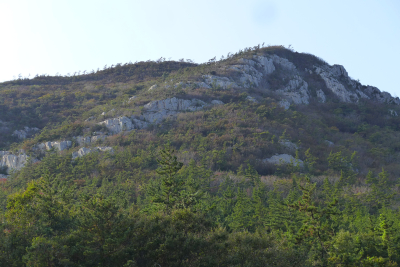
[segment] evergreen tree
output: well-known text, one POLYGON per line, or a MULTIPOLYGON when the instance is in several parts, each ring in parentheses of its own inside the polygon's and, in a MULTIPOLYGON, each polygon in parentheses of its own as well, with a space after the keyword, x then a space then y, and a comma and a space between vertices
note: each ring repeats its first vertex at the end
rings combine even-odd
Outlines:
POLYGON ((301 200, 289 205, 289 207, 293 208, 305 214, 303 225, 300 229, 296 237, 297 243, 302 243, 304 242, 309 245, 316 254, 314 257, 325 267, 327 264, 327 257, 332 241, 332 239, 335 234, 336 224, 334 216, 339 214, 337 207, 338 200, 334 198, 331 202, 326 204, 325 207, 318 207, 313 199, 313 195, 316 188, 316 183, 312 184, 309 177, 305 176, 305 185, 298 184, 303 194, 301 200))
POLYGON ((237 231, 249 230, 253 223, 252 218, 254 216, 254 212, 252 208, 252 204, 250 198, 244 193, 242 189, 238 188, 236 203, 233 209, 233 213, 229 216, 228 221, 230 221, 229 225, 232 230, 237 231))

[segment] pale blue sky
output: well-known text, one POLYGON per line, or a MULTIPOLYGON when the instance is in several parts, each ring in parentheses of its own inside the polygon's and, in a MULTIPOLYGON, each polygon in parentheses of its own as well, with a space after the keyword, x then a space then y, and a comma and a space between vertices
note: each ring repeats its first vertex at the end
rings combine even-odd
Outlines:
POLYGON ((21 73, 23 77, 46 73, 52 75, 59 73, 63 75, 77 71, 90 70, 113 64, 157 59, 161 57, 177 60, 181 58, 191 59, 198 63, 247 47, 263 43, 274 45, 292 45, 296 51, 311 53, 324 59, 330 64, 343 64, 351 77, 358 79, 364 84, 374 85, 380 89, 400 96, 400 85, 398 81, 400 77, 400 0, 282 0, 276 1, 262 0, 204 0, 200 1, 120 0, 107 1, 95 0, 0 0, 0 81, 9 80, 21 73))

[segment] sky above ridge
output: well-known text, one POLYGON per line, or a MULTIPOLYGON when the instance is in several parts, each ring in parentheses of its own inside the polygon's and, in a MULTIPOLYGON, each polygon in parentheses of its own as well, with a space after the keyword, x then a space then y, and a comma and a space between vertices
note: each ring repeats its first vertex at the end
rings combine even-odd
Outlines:
POLYGON ((215 56, 219 58, 244 48, 262 44, 292 46, 296 51, 314 54, 331 64, 339 64, 344 66, 351 77, 366 85, 373 85, 396 96, 400 96, 400 85, 397 81, 400 76, 400 0, 339 0, 333 1, 305 0, 301 1, 295 0, 204 0, 200 1, 184 0, 130 0, 115 0, 111 1, 95 0, 0 0, 0 82, 14 79, 20 75, 24 77, 46 74, 51 75, 59 74, 65 75, 79 71, 89 71, 119 63, 153 60, 163 57, 174 60, 191 59, 198 63, 207 61, 215 56))

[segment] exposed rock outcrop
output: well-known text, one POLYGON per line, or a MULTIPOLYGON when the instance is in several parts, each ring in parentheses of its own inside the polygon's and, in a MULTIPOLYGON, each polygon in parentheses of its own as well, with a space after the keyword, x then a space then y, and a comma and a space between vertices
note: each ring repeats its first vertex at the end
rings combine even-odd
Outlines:
POLYGON ((168 99, 153 101, 145 105, 143 109, 143 115, 140 116, 139 119, 150 123, 160 123, 164 119, 175 115, 178 113, 186 111, 195 111, 203 109, 206 103, 200 100, 196 99, 188 100, 180 99, 173 97, 168 99))
POLYGON ((285 99, 281 99, 283 100, 279 101, 278 105, 286 110, 289 109, 290 105, 291 105, 289 101, 285 99))
POLYGON ((273 60, 267 57, 263 56, 255 56, 251 59, 242 58, 237 61, 238 64, 232 65, 228 67, 228 70, 232 70, 236 71, 240 73, 239 83, 241 87, 248 88, 255 86, 259 86, 264 76, 270 74, 275 71, 275 67, 273 63, 273 60))
POLYGON ((195 84, 200 88, 204 88, 209 89, 212 87, 210 86, 204 82, 199 82, 195 84))
POLYGON ((254 103, 258 103, 258 102, 255 98, 251 96, 247 96, 246 99, 246 100, 254 103))
POLYGON ((280 57, 276 55, 272 55, 271 58, 275 64, 277 64, 284 69, 291 71, 295 71, 296 70, 296 66, 291 62, 288 59, 280 57))
POLYGON ((274 72, 275 70, 276 69, 274 63, 273 65, 273 60, 265 56, 253 56, 253 60, 254 58, 257 62, 258 61, 264 72, 264 74, 268 75, 274 72))
POLYGON ((25 126, 23 130, 15 130, 12 135, 18 137, 20 139, 25 139, 32 136, 39 131, 39 128, 34 127, 32 128, 25 126))
POLYGON ((96 135, 92 136, 82 137, 84 136, 77 136, 73 138, 79 145, 80 146, 88 145, 92 143, 94 143, 98 141, 103 140, 107 137, 106 136, 104 133, 96 133, 96 135))
POLYGON ((108 119, 98 124, 103 125, 107 127, 109 131, 115 134, 119 133, 123 131, 129 131, 133 129, 134 129, 134 125, 132 123, 131 119, 128 118, 124 116, 121 117, 108 119))
POLYGON ((321 78, 325 81, 326 87, 330 90, 343 102, 358 102, 359 98, 360 98, 355 92, 351 92, 348 90, 346 88, 342 83, 337 80, 338 76, 338 73, 342 73, 342 72, 341 68, 333 68, 335 67, 330 68, 329 66, 325 66, 324 68, 320 67, 316 67, 315 72, 320 75, 321 78))
MULTIPOLYGON (((104 125, 109 129, 111 133, 115 134, 119 133, 123 131, 129 131, 135 129, 142 129, 146 127, 152 123, 158 124, 164 119, 168 117, 172 117, 181 112, 190 111, 195 111, 204 108, 207 104, 201 100, 195 99, 189 100, 179 99, 174 97, 168 99, 152 101, 147 104, 143 107, 142 115, 138 116, 133 116, 130 118, 124 116, 117 118, 111 118, 99 123, 99 124, 104 125)), ((89 142, 89 139, 81 140, 81 144, 87 144, 93 142, 93 136, 89 142)), ((97 139, 104 138, 102 137, 97 137, 97 139)))
POLYGON ((212 100, 211 103, 213 105, 224 105, 224 103, 222 101, 218 100, 212 100))
POLYGON ((385 92, 381 92, 378 88, 371 86, 363 86, 362 89, 363 93, 364 93, 369 96, 369 98, 382 103, 387 103, 391 104, 400 105, 400 100, 397 96, 396 98, 392 97, 389 93, 385 92))
POLYGON ((133 96, 128 99, 128 104, 134 101, 135 98, 137 98, 137 96, 133 96))
POLYGON ((77 151, 72 153, 72 158, 75 159, 75 158, 84 156, 95 151, 105 152, 107 151, 111 153, 114 153, 114 151, 112 147, 98 147, 90 148, 82 147, 77 151))
POLYGON ((7 151, 0 151, 0 167, 7 167, 7 171, 9 174, 13 170, 18 170, 22 168, 26 163, 28 159, 29 156, 24 153, 26 152, 22 150, 17 154, 12 154, 11 152, 7 151))
POLYGON ((396 117, 398 116, 398 114, 395 110, 391 109, 388 110, 388 111, 391 116, 396 117))
POLYGON ((309 104, 309 98, 310 98, 308 89, 308 85, 300 76, 296 75, 291 79, 286 87, 278 90, 276 91, 279 92, 292 102, 292 103, 297 104, 309 104))
POLYGON ((328 144, 328 147, 330 147, 334 146, 334 143, 328 140, 326 140, 324 141, 327 146, 328 144))
POLYGON ((281 165, 288 164, 292 163, 294 166, 298 166, 298 164, 301 168, 304 165, 302 160, 298 159, 297 161, 293 156, 286 154, 281 154, 279 155, 275 155, 270 158, 267 158, 263 160, 264 162, 269 163, 276 165, 281 165))
POLYGON ((297 150, 298 148, 299 147, 295 144, 287 140, 280 140, 279 142, 280 144, 288 149, 293 150, 297 150))
POLYGON ((321 90, 317 90, 316 92, 317 96, 319 102, 325 103, 326 101, 326 97, 324 92, 320 89, 321 90))
POLYGON ((71 147, 72 143, 71 141, 55 141, 53 142, 45 142, 37 145, 37 149, 38 148, 43 151, 45 150, 49 150, 53 148, 58 149, 56 150, 62 151, 71 147))
POLYGON ((227 77, 223 77, 211 75, 203 75, 204 81, 210 88, 214 88, 229 89, 238 87, 238 85, 233 81, 227 77))
POLYGON ((150 91, 156 89, 158 87, 157 84, 155 84, 148 89, 150 91))
MULTIPOLYGON (((206 79, 206 83, 211 86, 218 86, 224 89, 231 87, 236 87, 249 88, 252 86, 260 86, 263 79, 268 75, 272 74, 278 67, 286 71, 286 76, 291 76, 289 84, 284 88, 278 90, 284 97, 294 104, 308 104, 311 97, 307 84, 300 75, 295 65, 287 59, 274 55, 264 56, 256 55, 251 58, 241 58, 237 60, 236 64, 226 67, 226 69, 235 71, 240 73, 239 78, 237 78, 236 83, 228 77, 220 77, 209 75, 204 76, 206 79)), ((343 102, 351 102, 355 103, 362 99, 371 99, 380 102, 395 104, 400 105, 400 99, 392 97, 389 93, 383 92, 374 87, 368 86, 363 86, 357 81, 350 78, 345 68, 340 65, 333 65, 323 64, 314 67, 314 71, 305 69, 309 74, 317 74, 323 79, 327 88, 343 102)), ((316 91, 318 101, 323 103, 327 101, 326 94, 320 89, 316 91)))

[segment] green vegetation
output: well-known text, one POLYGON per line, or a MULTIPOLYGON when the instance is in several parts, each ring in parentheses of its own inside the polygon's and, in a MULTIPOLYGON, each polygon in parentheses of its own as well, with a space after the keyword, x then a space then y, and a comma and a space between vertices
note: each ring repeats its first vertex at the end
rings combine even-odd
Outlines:
MULTIPOLYGON (((2 266, 153 266, 157 263, 161 266, 380 266, 396 266, 399 261, 400 217, 396 207, 395 189, 387 182, 387 174, 383 169, 376 178, 370 171, 367 182, 374 184, 371 190, 364 193, 354 193, 355 186, 329 176, 323 180, 308 173, 291 173, 280 179, 275 176, 260 176, 250 164, 245 167, 241 166, 237 172, 211 172, 203 160, 196 162, 192 160, 186 166, 179 162, 172 148, 168 145, 158 148, 158 165, 152 155, 153 147, 148 147, 146 153, 138 150, 134 155, 123 151, 114 155, 92 154, 72 162, 70 156, 55 153, 47 155, 39 165, 34 164, 27 167, 2 187, 3 212, 0 239, 0 261, 2 266), (109 175, 111 169, 120 169, 117 175, 109 175), (24 189, 10 193, 24 183, 24 189), (129 166, 125 171, 124 164, 129 166)), ((328 171, 344 173, 344 169, 336 168, 328 171)))

